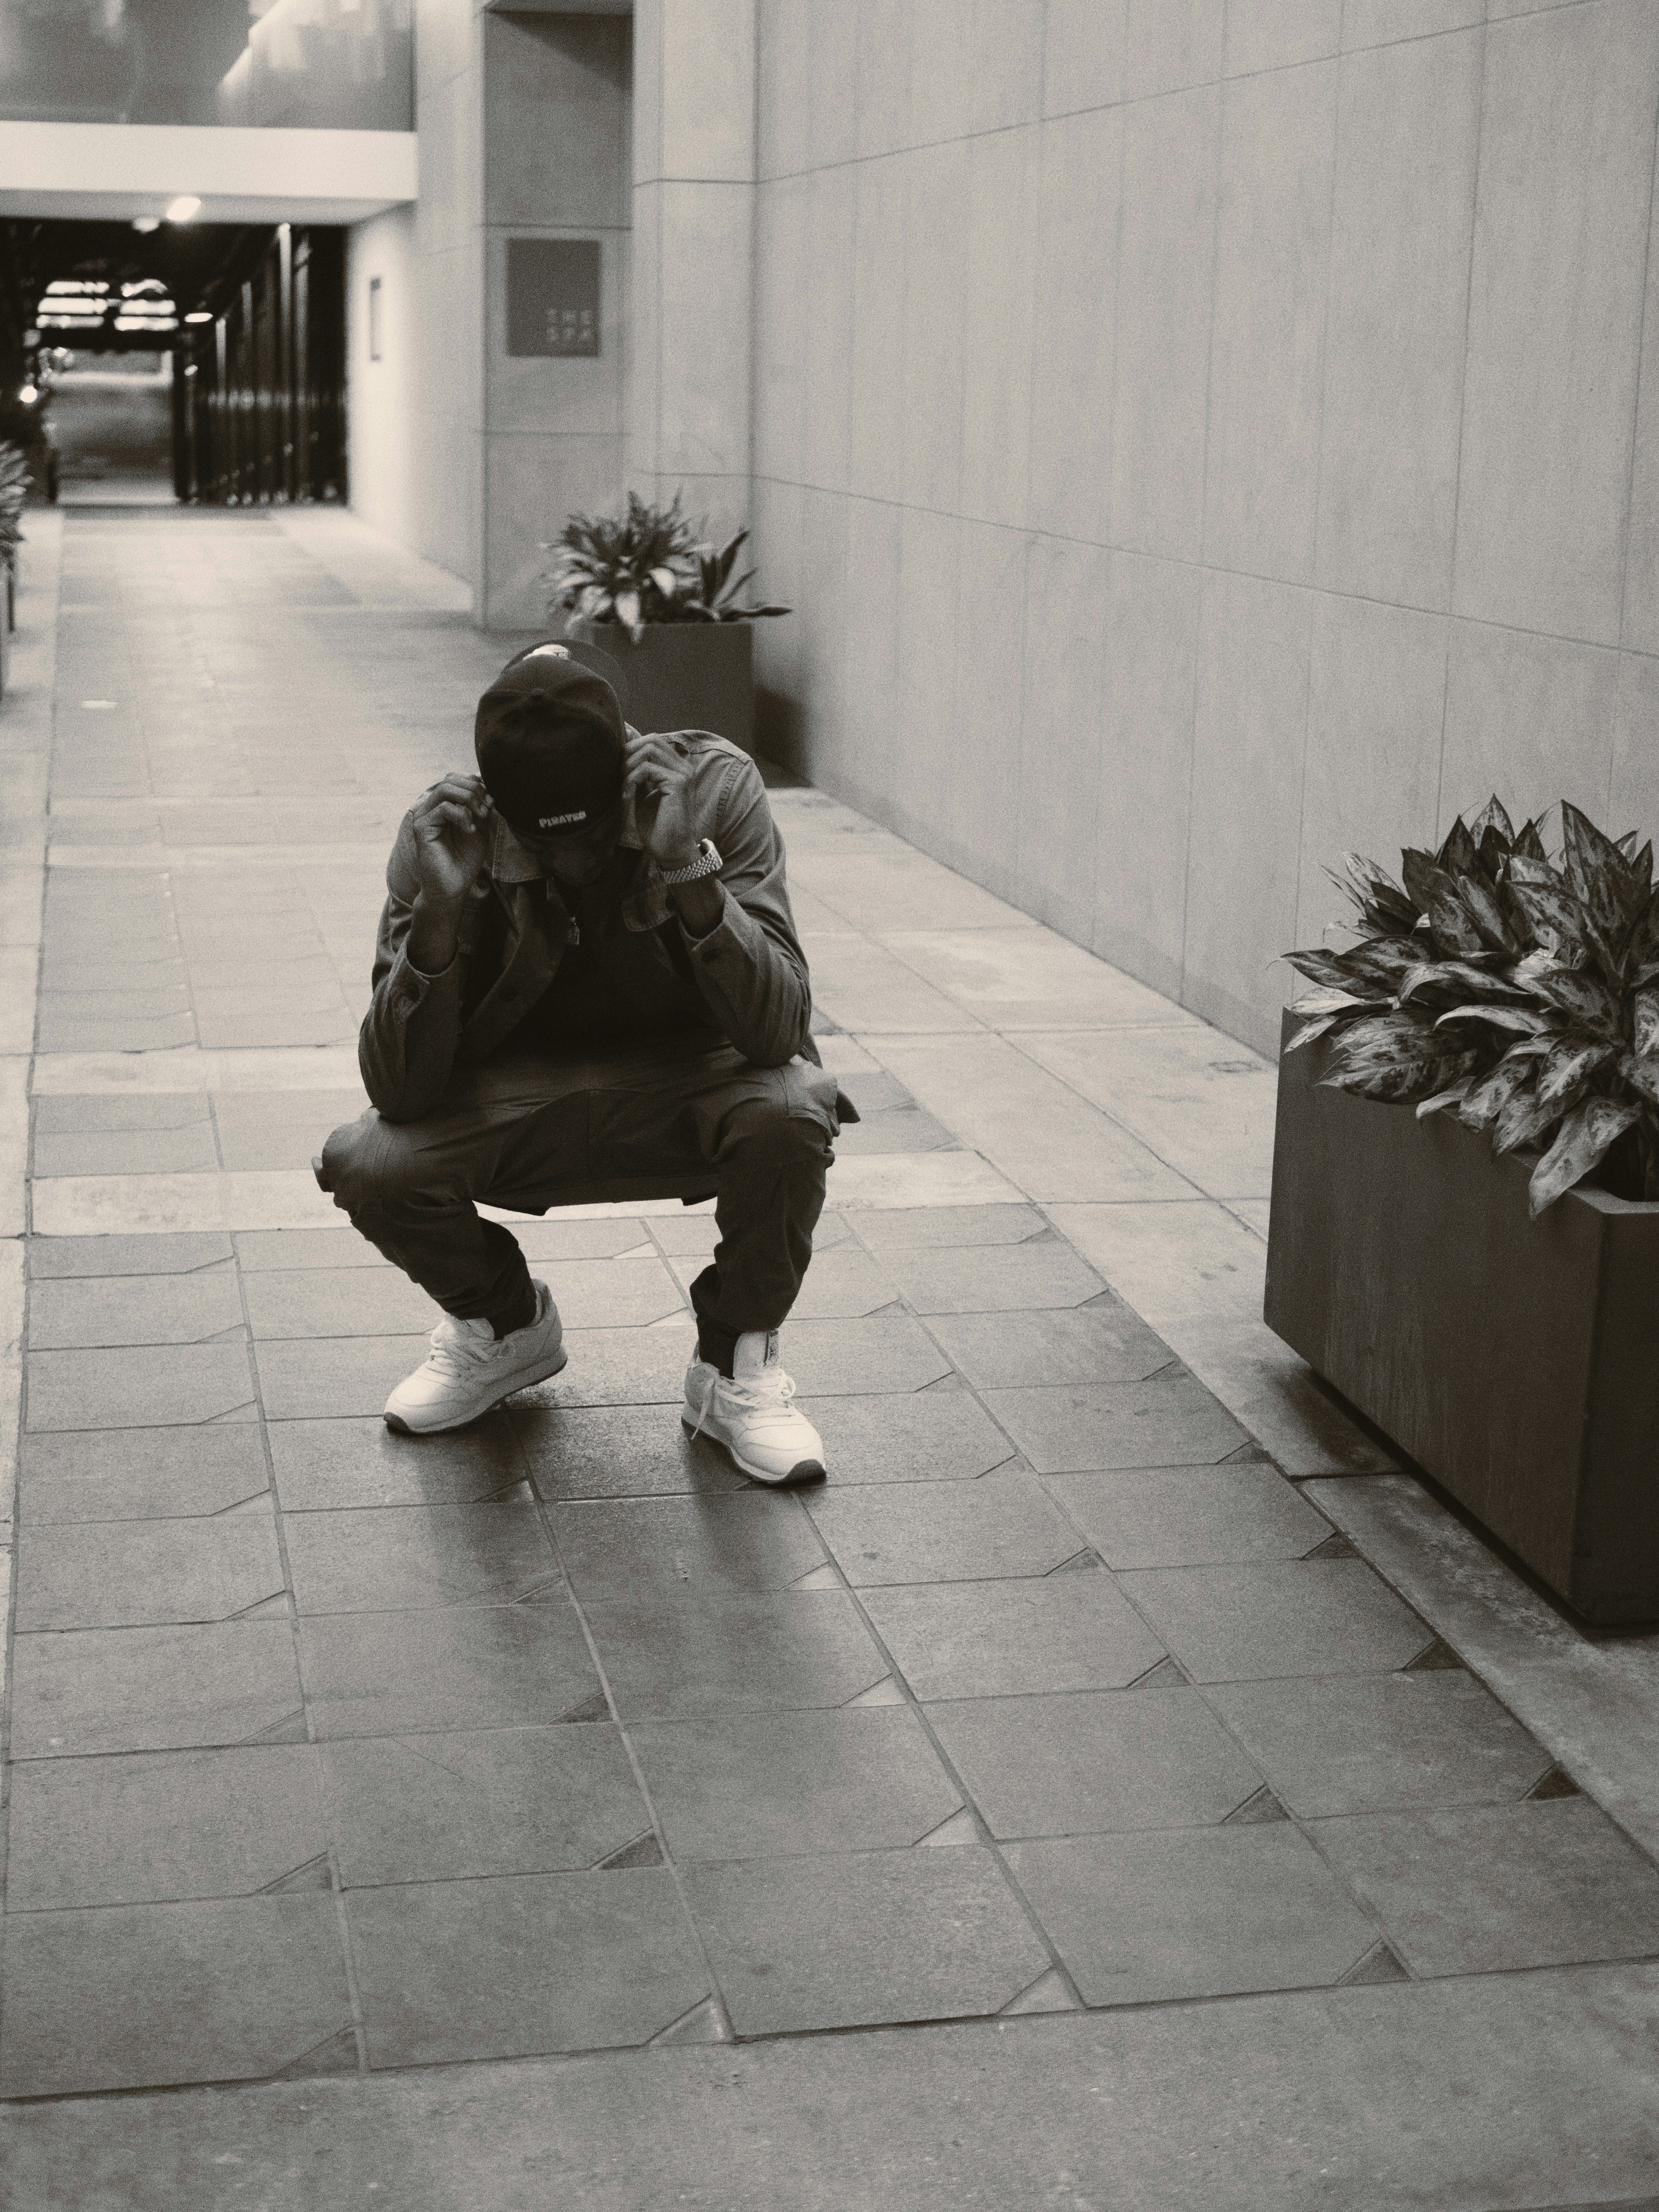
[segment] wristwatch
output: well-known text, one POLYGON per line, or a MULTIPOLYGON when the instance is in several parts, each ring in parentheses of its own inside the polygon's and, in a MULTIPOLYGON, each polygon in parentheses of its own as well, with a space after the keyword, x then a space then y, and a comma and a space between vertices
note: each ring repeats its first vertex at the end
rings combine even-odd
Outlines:
POLYGON ((678 886, 718 873, 724 865, 722 858, 711 839, 704 838, 699 842, 697 860, 688 866, 662 872, 661 881, 667 886, 678 886))

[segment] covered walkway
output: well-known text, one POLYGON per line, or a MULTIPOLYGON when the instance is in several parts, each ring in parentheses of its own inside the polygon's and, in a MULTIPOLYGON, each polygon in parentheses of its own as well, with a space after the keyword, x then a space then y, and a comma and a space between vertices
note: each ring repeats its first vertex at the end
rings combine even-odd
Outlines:
POLYGON ((823 1490, 764 1493, 684 1436, 676 1416, 707 1212, 590 1207, 521 1232, 572 1333, 568 1370, 458 1437, 400 1439, 377 1416, 435 1316, 317 1192, 309 1158, 362 1101, 355 1061, 386 847, 405 805, 445 768, 469 765, 471 707, 505 649, 471 631, 449 585, 339 514, 33 515, 13 688, 0 716, 7 780, 0 1126, 8 1391, 21 1406, 0 2061, 20 2203, 453 2205, 1247 2207, 1632 2203, 1653 2186, 1650 2034, 1659 1990, 1659 1662, 1653 1640, 1582 1638, 1363 1436, 1260 1323, 1274 1073, 1251 1053, 815 790, 775 789, 828 1061, 858 1103, 786 1358, 832 1455, 823 1490))

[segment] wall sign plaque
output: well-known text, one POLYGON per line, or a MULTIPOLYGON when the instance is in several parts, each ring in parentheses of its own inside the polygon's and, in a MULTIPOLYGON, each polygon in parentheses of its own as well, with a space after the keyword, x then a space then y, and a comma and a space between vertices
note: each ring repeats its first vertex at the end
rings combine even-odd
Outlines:
POLYGON ((599 240, 559 240, 511 238, 507 246, 507 354, 511 357, 595 357, 600 354, 600 245, 599 240))

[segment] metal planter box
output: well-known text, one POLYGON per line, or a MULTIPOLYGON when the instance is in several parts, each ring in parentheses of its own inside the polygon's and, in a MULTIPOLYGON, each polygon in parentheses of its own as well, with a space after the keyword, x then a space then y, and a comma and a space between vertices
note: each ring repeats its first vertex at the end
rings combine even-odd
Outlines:
POLYGON ((1612 1626, 1659 1620, 1659 1205, 1627 1202, 1591 1188, 1571 1191, 1534 1224, 1527 1214, 1530 1159, 1493 1158, 1489 1142, 1442 1114, 1420 1123, 1411 1109, 1316 1087, 1327 1050, 1322 1042, 1280 1060, 1265 1311, 1267 1325, 1588 1621, 1612 1626))
POLYGON ((637 645, 630 640, 625 625, 574 618, 566 623, 566 635, 599 647, 619 664, 629 688, 623 710, 628 723, 643 732, 702 728, 725 738, 747 753, 753 754, 754 690, 752 671, 753 630, 751 623, 650 624, 637 645))

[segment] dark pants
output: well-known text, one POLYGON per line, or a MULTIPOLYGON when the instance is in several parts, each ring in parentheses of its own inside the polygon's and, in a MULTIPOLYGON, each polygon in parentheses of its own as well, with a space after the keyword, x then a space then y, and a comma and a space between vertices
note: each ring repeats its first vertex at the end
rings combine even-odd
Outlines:
POLYGON ((714 1195, 719 1237, 712 1263, 690 1285, 702 1354, 727 1372, 738 1334, 779 1328, 793 1306, 808 1262, 837 1128, 835 1079, 804 1060, 770 1069, 754 1066, 729 1048, 687 1053, 623 1048, 599 1057, 507 1060, 459 1075, 429 1118, 388 1123, 374 1109, 332 1133, 324 1148, 319 1179, 361 1233, 455 1317, 489 1319, 497 1330, 524 1316, 530 1289, 525 1255, 507 1229, 477 1214, 477 1200, 511 1211, 539 1212, 562 1204, 675 1195, 714 1195))

